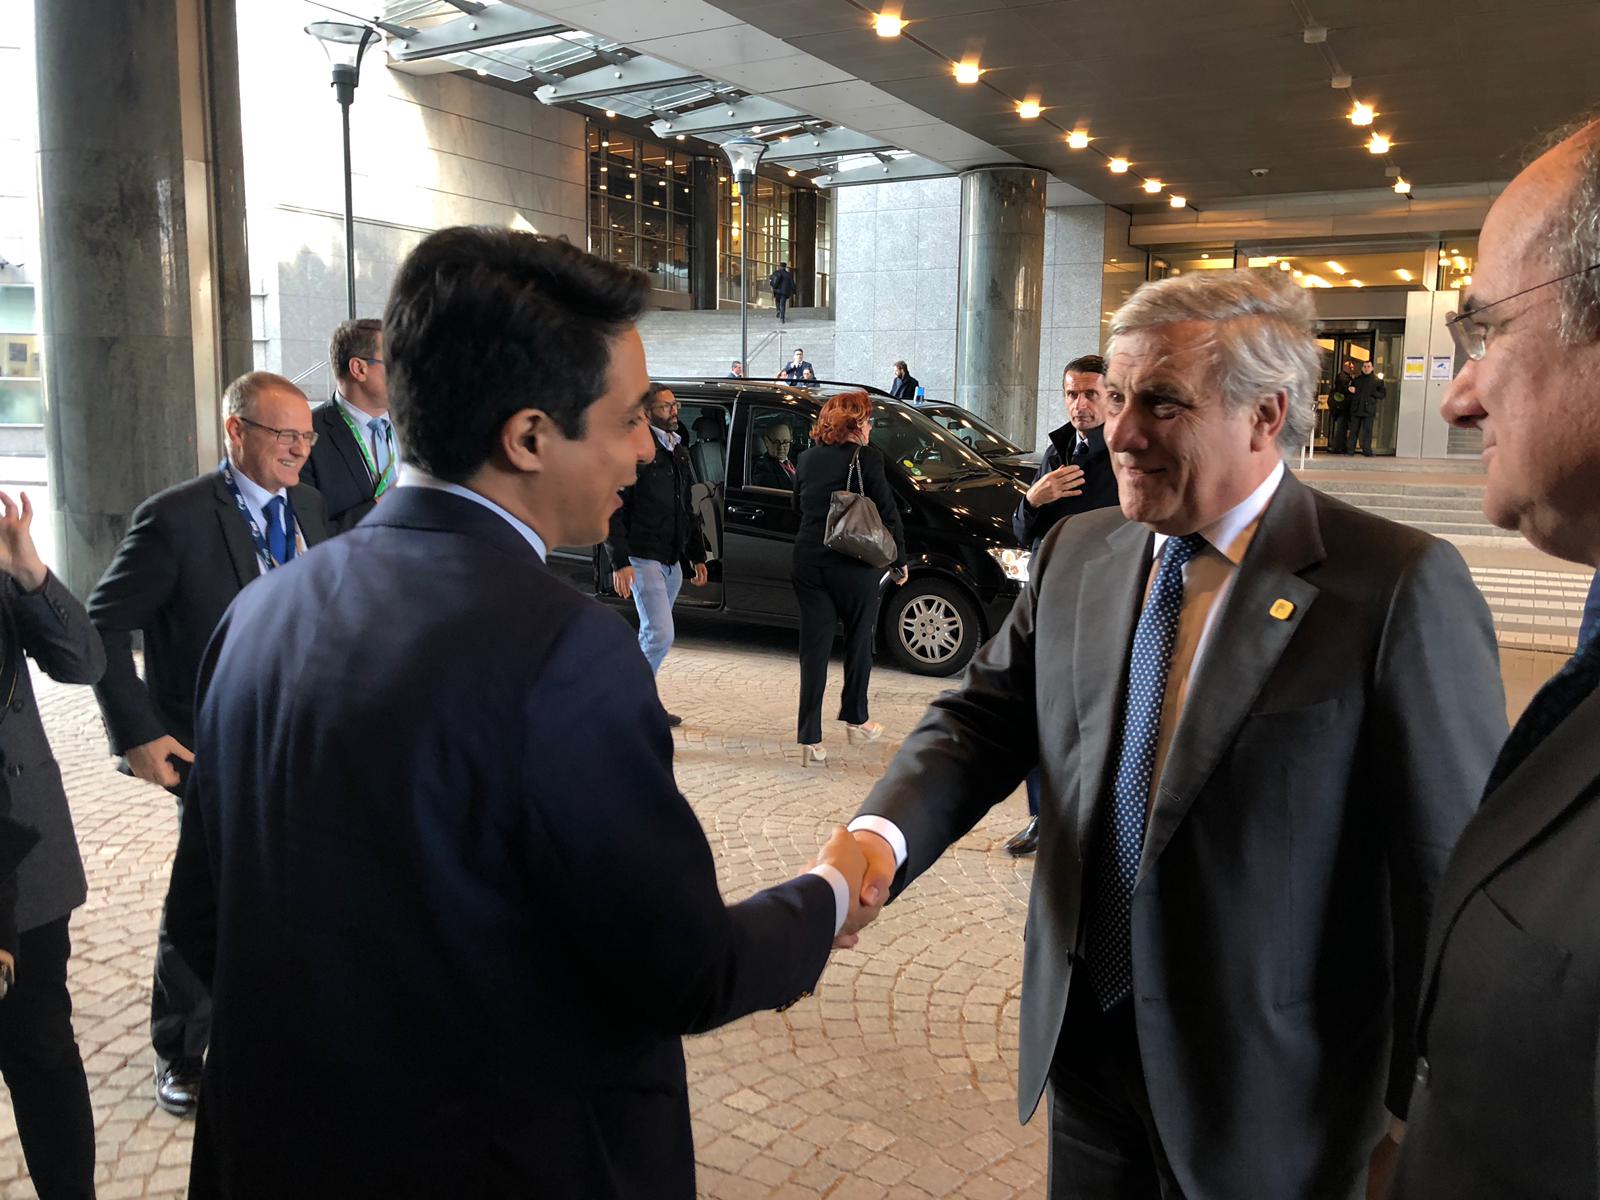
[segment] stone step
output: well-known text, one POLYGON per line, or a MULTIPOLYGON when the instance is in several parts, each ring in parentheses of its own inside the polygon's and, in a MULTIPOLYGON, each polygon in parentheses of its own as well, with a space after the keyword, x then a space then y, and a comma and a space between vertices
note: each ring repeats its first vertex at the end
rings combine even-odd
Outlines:
POLYGON ((1334 481, 1316 480, 1310 485, 1328 494, 1347 499, 1359 496, 1427 496, 1478 501, 1484 492, 1483 484, 1431 484, 1400 482, 1384 480, 1351 479, 1334 481))
POLYGON ((1481 515, 1482 489, 1476 489, 1467 495, 1443 495, 1389 492, 1352 492, 1342 493, 1331 491, 1326 493, 1357 507, 1366 508, 1408 508, 1481 515))
POLYGON ((1410 473, 1431 473, 1465 475, 1482 475, 1485 471, 1480 457, 1475 456, 1423 459, 1416 458, 1347 456, 1318 453, 1315 457, 1307 460, 1304 466, 1305 471, 1336 471, 1355 474, 1410 473))
POLYGON ((1504 530, 1492 525, 1478 513, 1442 513, 1435 510, 1408 508, 1393 508, 1362 505, 1363 510, 1377 516, 1411 526, 1439 536, 1456 535, 1471 535, 1517 539, 1521 536, 1514 531, 1504 530))

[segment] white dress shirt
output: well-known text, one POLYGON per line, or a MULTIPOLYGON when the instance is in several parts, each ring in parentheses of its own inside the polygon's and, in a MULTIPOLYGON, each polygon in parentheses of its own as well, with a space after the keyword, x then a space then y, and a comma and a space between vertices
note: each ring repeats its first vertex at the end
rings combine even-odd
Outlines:
MULTIPOLYGON (((421 487, 444 491, 471 501, 497 514, 531 545, 542 561, 547 557, 546 543, 534 529, 488 498, 464 486, 440 480, 409 464, 401 468, 397 482, 397 488, 421 487)), ((828 864, 818 864, 807 873, 820 876, 831 885, 835 902, 835 935, 841 929, 849 912, 851 893, 849 883, 839 870, 828 864)))

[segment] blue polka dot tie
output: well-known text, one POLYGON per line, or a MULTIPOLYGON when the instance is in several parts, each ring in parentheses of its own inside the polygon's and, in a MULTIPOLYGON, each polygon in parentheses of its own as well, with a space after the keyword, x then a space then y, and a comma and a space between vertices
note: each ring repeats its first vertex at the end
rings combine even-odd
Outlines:
POLYGON ((1110 811, 1103 825, 1093 857, 1087 954, 1089 976, 1102 1012, 1110 1009, 1132 992, 1131 904, 1142 852, 1165 689, 1183 601, 1183 567, 1207 544, 1200 534, 1191 534, 1166 540, 1161 563, 1135 629, 1121 730, 1120 748, 1110 811))

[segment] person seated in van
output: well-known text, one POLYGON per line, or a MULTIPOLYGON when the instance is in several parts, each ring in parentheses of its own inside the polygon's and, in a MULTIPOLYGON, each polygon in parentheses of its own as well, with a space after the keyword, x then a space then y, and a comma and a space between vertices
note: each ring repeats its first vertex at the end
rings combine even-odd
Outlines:
POLYGON ((793 440, 791 427, 786 424, 776 424, 767 428, 761 435, 762 452, 755 457, 752 463, 751 485, 793 490, 796 468, 790 457, 793 440))

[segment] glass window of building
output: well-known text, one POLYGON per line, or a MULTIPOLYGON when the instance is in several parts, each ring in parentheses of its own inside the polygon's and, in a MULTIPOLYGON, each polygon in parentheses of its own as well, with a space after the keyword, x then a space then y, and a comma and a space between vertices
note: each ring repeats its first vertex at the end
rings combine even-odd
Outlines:
POLYGON ((1322 289, 1368 289, 1411 290, 1432 289, 1432 264, 1436 243, 1430 240, 1383 243, 1336 243, 1296 246, 1240 246, 1239 265, 1255 270, 1281 271, 1303 287, 1322 289))
MULTIPOLYGON (((794 226, 794 195, 799 189, 758 175, 748 201, 747 234, 741 231, 741 209, 746 199, 738 194, 737 183, 724 173, 719 176, 719 224, 721 239, 719 270, 722 301, 736 305, 739 299, 740 237, 748 237, 747 253, 750 278, 749 304, 770 307, 774 303, 768 281, 780 262, 787 263, 793 271, 797 261, 795 243, 798 233, 794 226)), ((816 245, 817 294, 811 303, 821 306, 827 303, 824 297, 831 270, 831 239, 824 258, 823 236, 828 217, 827 192, 817 192, 816 245)), ((803 295, 804 283, 796 274, 803 295)))
POLYGON ((41 340, 38 336, 34 289, 31 285, 0 285, 0 424, 40 425, 43 421, 41 340))
POLYGON ((591 127, 588 134, 590 251, 619 264, 638 267, 648 273, 656 289, 673 292, 688 292, 689 251, 693 240, 687 157, 682 151, 602 127, 591 127))

